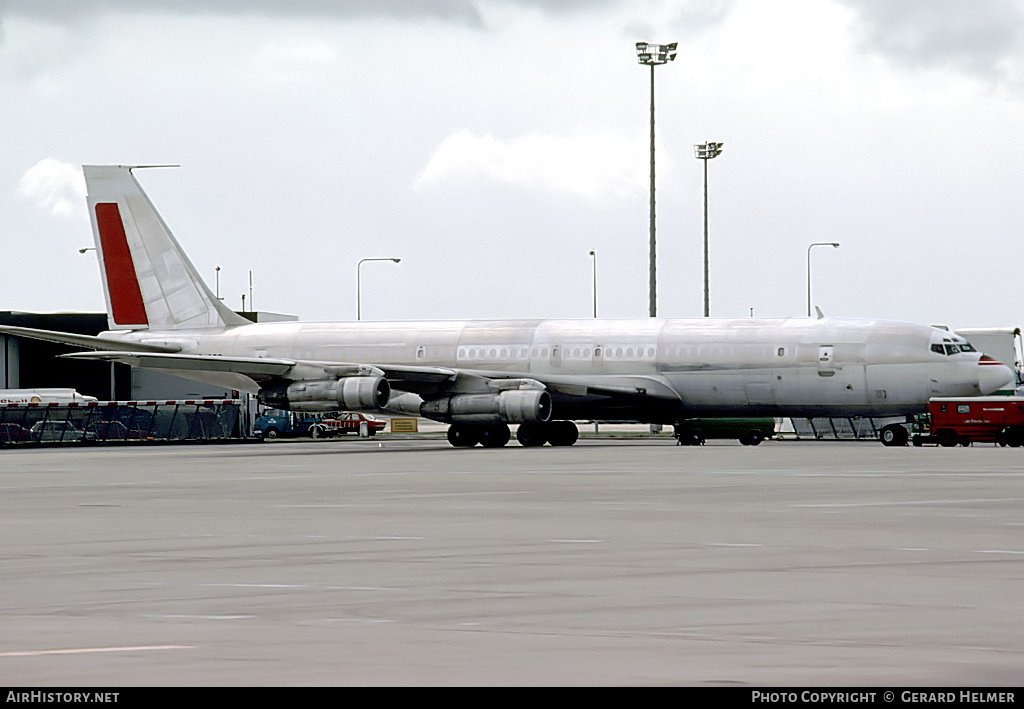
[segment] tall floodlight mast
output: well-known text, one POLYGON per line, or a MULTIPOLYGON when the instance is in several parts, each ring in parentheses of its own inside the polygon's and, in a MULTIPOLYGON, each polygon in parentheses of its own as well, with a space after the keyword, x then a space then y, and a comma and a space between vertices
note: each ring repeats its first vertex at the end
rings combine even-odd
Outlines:
POLYGON ((651 87, 650 102, 650 212, 649 216, 650 234, 649 310, 650 317, 656 317, 657 313, 656 300, 656 221, 655 198, 655 89, 654 68, 659 65, 665 64, 675 59, 677 43, 663 45, 637 41, 636 46, 639 64, 650 66, 651 71, 650 78, 651 87))
POLYGON ((709 296, 709 249, 708 226, 708 171, 707 164, 709 160, 714 158, 721 154, 724 144, 720 142, 708 142, 704 144, 695 145, 695 157, 704 162, 704 317, 710 317, 709 296))

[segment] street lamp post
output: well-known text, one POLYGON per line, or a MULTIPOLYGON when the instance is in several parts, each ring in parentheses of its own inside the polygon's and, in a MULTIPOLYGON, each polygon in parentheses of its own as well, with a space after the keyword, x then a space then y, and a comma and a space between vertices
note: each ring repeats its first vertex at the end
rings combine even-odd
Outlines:
POLYGON ((811 244, 810 244, 807 250, 807 314, 809 318, 811 314, 812 303, 811 299, 811 248, 818 246, 830 246, 837 249, 841 244, 837 242, 816 242, 811 244))
POLYGON ((639 64, 651 66, 650 129, 650 212, 649 216, 650 236, 649 311, 649 317, 656 317, 657 312, 656 303, 656 232, 655 189, 655 113, 654 68, 659 65, 664 64, 675 59, 677 43, 662 45, 643 42, 637 42, 636 47, 639 64))
POLYGON ((366 258, 359 261, 357 265, 357 320, 361 320, 361 267, 364 262, 371 261, 390 261, 398 264, 402 259, 398 258, 382 257, 384 258, 366 258))
POLYGON ((720 142, 706 142, 705 144, 695 145, 695 157, 704 162, 704 317, 709 317, 710 313, 709 304, 709 250, 708 227, 708 169, 707 164, 709 160, 714 158, 721 154, 724 144, 720 142))
POLYGON ((597 319, 597 261, 596 250, 591 249, 588 254, 592 257, 593 288, 593 317, 597 319))
MULTIPOLYGON (((590 249, 589 254, 592 258, 593 290, 593 317, 597 319, 597 257, 595 249, 590 249)), ((595 418, 593 422, 594 424, 594 433, 599 434, 599 421, 595 418)))

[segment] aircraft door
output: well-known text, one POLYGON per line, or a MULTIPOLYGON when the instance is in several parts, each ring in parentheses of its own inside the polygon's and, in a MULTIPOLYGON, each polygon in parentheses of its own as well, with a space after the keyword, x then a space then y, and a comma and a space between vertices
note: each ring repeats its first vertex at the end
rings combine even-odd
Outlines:
POLYGON ((823 345, 818 347, 818 375, 826 377, 834 376, 837 368, 835 362, 834 346, 830 345, 823 345))
POLYGON ((552 346, 550 361, 551 366, 556 367, 561 366, 562 358, 560 346, 556 344, 552 346))

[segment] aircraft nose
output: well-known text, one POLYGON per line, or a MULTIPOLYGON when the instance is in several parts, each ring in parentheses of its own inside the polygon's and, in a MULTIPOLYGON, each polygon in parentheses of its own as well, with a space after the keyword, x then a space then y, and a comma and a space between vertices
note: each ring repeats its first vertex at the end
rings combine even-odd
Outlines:
POLYGON ((982 355, 978 363, 978 385, 982 395, 986 395, 1005 388, 1012 388, 1015 383, 1015 376, 1013 371, 1002 363, 986 355, 982 355))

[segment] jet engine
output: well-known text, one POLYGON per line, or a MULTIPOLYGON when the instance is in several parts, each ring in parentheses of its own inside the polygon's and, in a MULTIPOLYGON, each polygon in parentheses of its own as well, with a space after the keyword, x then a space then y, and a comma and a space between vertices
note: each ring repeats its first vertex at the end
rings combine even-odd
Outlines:
POLYGON ((509 390, 494 394, 463 394, 424 402, 420 408, 421 415, 427 418, 450 423, 542 423, 550 420, 552 408, 550 394, 544 390, 528 389, 530 390, 509 390))
POLYGON ((322 412, 342 409, 353 411, 363 410, 374 411, 382 409, 388 402, 391 392, 389 382, 383 376, 354 376, 328 380, 297 381, 261 388, 258 398, 260 403, 272 407, 304 412, 322 412))

